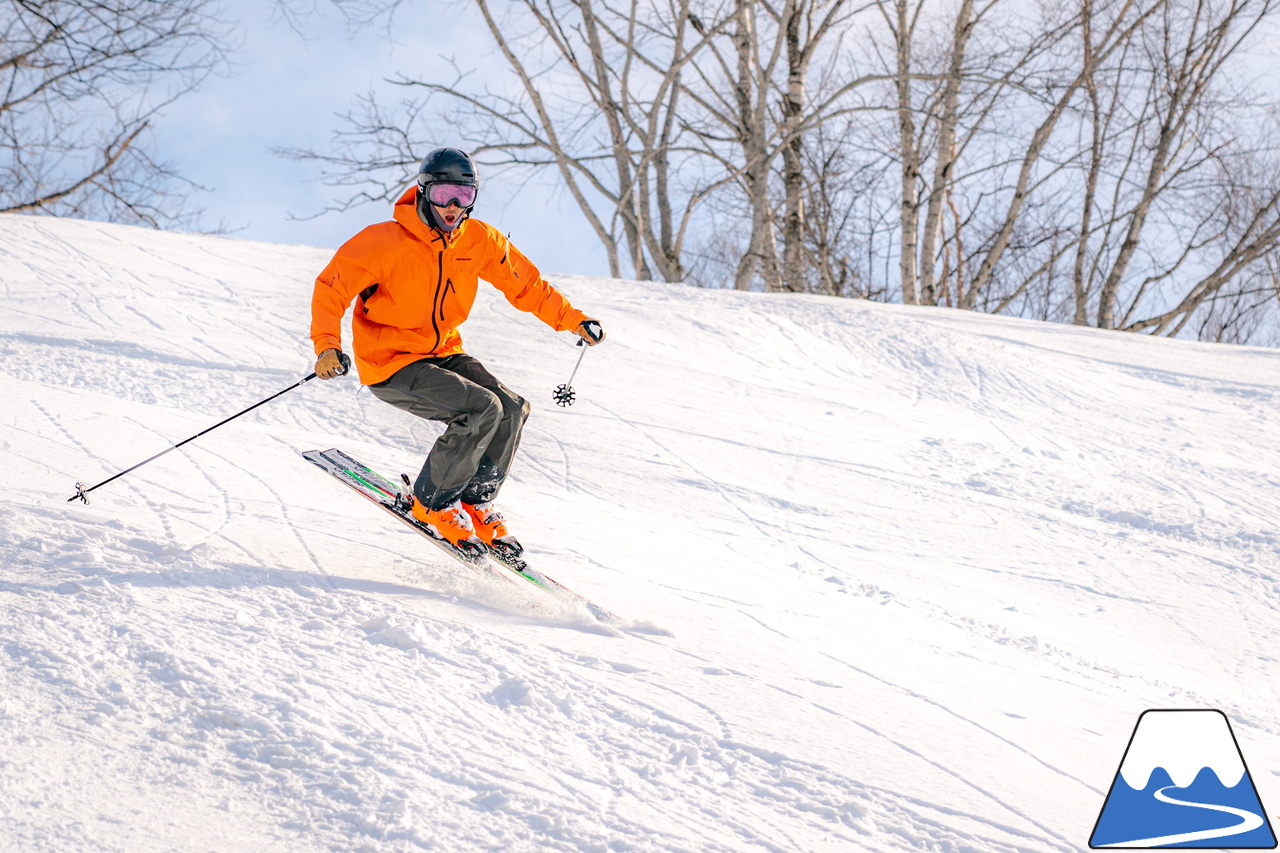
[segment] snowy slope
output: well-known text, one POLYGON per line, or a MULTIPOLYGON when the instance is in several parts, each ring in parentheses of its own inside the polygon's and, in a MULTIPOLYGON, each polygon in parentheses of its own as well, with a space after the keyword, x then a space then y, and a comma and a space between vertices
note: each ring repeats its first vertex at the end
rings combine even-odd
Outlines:
POLYGON ((1280 805, 1280 714, 1277 699, 1280 443, 1275 424, 1280 352, 1141 338, 957 312, 568 277, 554 279, 577 304, 605 321, 610 340, 585 355, 572 409, 550 404, 580 351, 486 289, 464 331, 468 349, 534 405, 520 459, 500 502, 539 567, 627 619, 616 632, 526 591, 475 578, 298 457, 301 450, 339 446, 388 473, 415 471, 437 430, 375 400, 352 380, 312 383, 96 492, 90 507, 65 502, 76 479, 94 483, 298 380, 312 367, 306 332, 310 283, 329 251, 67 221, 0 216, 0 477, 0 850, 1083 851, 1137 715, 1147 707, 1219 707, 1230 715, 1264 804, 1280 805))

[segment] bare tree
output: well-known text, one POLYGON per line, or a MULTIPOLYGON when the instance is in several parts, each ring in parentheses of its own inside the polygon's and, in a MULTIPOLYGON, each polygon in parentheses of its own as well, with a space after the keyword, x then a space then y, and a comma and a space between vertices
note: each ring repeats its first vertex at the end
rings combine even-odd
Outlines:
POLYGON ((899 273, 902 298, 906 304, 918 304, 919 183, 922 164, 916 126, 917 118, 912 85, 915 68, 914 48, 916 31, 925 5, 924 0, 890 0, 881 6, 891 36, 897 119, 900 184, 900 224, 899 273))
POLYGON ((1125 46, 1146 21, 1164 5, 1165 0, 1115 0, 1107 4, 1104 15, 1095 15, 1093 23, 1102 25, 1092 31, 1090 57, 1059 80, 1050 82, 1042 99, 1043 113, 1020 156, 1015 177, 1006 197, 1007 201, 968 290, 961 304, 967 308, 974 308, 980 295, 992 280, 1017 227, 1023 210, 1034 190, 1047 183, 1048 177, 1036 174, 1062 119, 1089 78, 1091 69, 1125 46))
MULTIPOLYGON (((1064 131, 1077 116, 1078 153, 1063 146, 1058 164, 1067 168, 1039 186, 1040 209, 1051 209, 1038 226, 1049 241, 1023 253, 1036 261, 1024 265, 1023 276, 995 307, 1002 311, 1033 290, 1058 293, 1064 310, 1047 309, 1049 316, 1086 324, 1092 309, 1097 326, 1163 334, 1221 334, 1203 318, 1224 316, 1228 304, 1239 316, 1227 325, 1233 335, 1252 327, 1239 312, 1258 310, 1257 268, 1276 248, 1280 178, 1280 150, 1263 98, 1236 83, 1230 71, 1232 56, 1273 10, 1272 3, 1170 1, 1161 5, 1108 61, 1090 61, 1086 52, 1082 103, 1063 116, 1064 131), (1069 282, 1064 280, 1058 261, 1071 254, 1069 282), (1056 238, 1069 230, 1075 235, 1070 244, 1056 238), (1080 204, 1070 200, 1082 188, 1080 204)), ((1089 45, 1090 16, 1086 16, 1082 44, 1089 45)))
POLYGON ((978 10, 976 0, 961 0, 954 23, 947 61, 938 98, 936 118, 936 144, 933 173, 925 203, 926 213, 920 246, 919 281, 919 299, 925 304, 936 304, 938 295, 935 260, 942 234, 944 207, 950 197, 952 177, 958 155, 958 134, 962 111, 960 98, 967 71, 969 42, 980 18, 1001 0, 991 0, 978 10))
POLYGON ((707 47, 708 61, 694 64, 684 86, 690 101, 700 107, 699 114, 683 118, 712 161, 739 185, 750 231, 745 246, 721 241, 721 249, 738 258, 732 262, 734 289, 749 290, 758 276, 767 291, 783 289, 774 208, 770 190, 771 171, 777 148, 775 124, 770 113, 773 80, 781 59, 781 42, 775 39, 771 43, 761 36, 762 10, 754 0, 734 0, 726 21, 710 29, 698 18, 700 31, 710 36, 707 47))
MULTIPOLYGON (((950 275, 958 282, 964 273, 951 243, 963 242, 956 231, 950 241, 943 240, 947 213, 960 222, 954 191, 965 176, 956 171, 968 142, 988 130, 985 125, 1006 92, 1017 85, 1040 54, 1062 37, 1063 27, 1055 25, 1021 43, 1006 33, 1000 33, 976 56, 971 46, 981 26, 996 31, 1010 22, 996 16, 1002 7, 1011 5, 998 0, 961 0, 950 21, 922 0, 877 0, 888 34, 877 41, 876 63, 892 70, 893 89, 890 99, 895 117, 893 150, 897 158, 901 189, 898 199, 902 220, 897 253, 903 300, 908 303, 937 304, 950 275), (947 273, 939 278, 940 263, 947 273)), ((983 162, 976 171, 985 172, 990 166, 983 162)))
MULTIPOLYGON (((733 278, 736 289, 748 289, 758 282, 765 290, 800 292, 822 287, 807 242, 815 233, 809 226, 807 205, 829 198, 807 169, 821 160, 806 156, 806 141, 829 123, 870 108, 858 98, 859 91, 886 78, 884 74, 847 74, 841 45, 860 9, 845 0, 787 0, 777 4, 752 0, 734 0, 732 12, 683 81, 695 108, 682 116, 704 144, 707 157, 735 180, 741 199, 722 192, 719 203, 744 210, 750 219, 750 238, 738 249, 733 278)), ((828 226, 831 218, 826 211, 818 217, 828 226)))
MULTIPOLYGON (((1103 110, 1096 65, 1097 59, 1093 49, 1093 31, 1094 13, 1092 0, 1083 0, 1081 18, 1081 55, 1083 83, 1087 96, 1085 111, 1089 133, 1089 146, 1085 163, 1084 192, 1072 270, 1073 324, 1086 325, 1091 286, 1086 272, 1096 199, 1103 165, 1104 141, 1108 136, 1114 109, 1103 110)), ((1114 108, 1119 91, 1113 89, 1111 103, 1114 108)))
MULTIPOLYGON (((780 128, 783 194, 782 232, 783 237, 782 288, 791 292, 805 292, 807 276, 805 202, 807 177, 804 147, 806 135, 829 119, 820 106, 816 114, 810 114, 809 91, 811 68, 831 34, 841 34, 849 20, 847 0, 785 0, 779 14, 779 26, 785 46, 787 73, 782 95, 780 128)), ((867 81, 859 80, 845 86, 835 100, 867 81)))
POLYGON ((27 212, 98 217, 157 226, 182 219, 183 192, 190 187, 171 168, 157 161, 146 145, 148 131, 159 110, 193 88, 222 62, 221 25, 207 12, 208 0, 119 0, 110 4, 91 0, 0 0, 0 212, 27 212))
MULTIPOLYGON (((1221 135, 1213 128, 1227 104, 1212 104, 1221 87, 1221 71, 1243 42, 1276 6, 1272 1, 1237 0, 1221 3, 1199 1, 1170 3, 1163 10, 1163 14, 1146 29, 1143 52, 1149 60, 1148 95, 1137 129, 1143 144, 1135 149, 1134 161, 1145 155, 1147 167, 1138 191, 1127 198, 1122 241, 1100 289, 1097 326, 1115 329, 1121 282, 1126 278, 1160 197, 1173 197, 1190 182, 1201 183, 1204 171, 1213 170, 1219 157, 1230 154, 1231 135, 1221 135)), ((1222 234, 1233 232, 1232 244, 1199 291, 1189 292, 1179 305, 1183 315, 1192 307, 1186 300, 1198 300, 1223 286, 1218 282, 1270 250, 1273 229, 1280 226, 1274 193, 1242 194, 1257 203, 1241 205, 1233 190, 1241 190, 1228 172, 1220 170, 1222 197, 1212 200, 1209 211, 1225 207, 1222 234)), ((1127 324, 1132 328, 1167 328, 1167 321, 1151 318, 1127 324)), ((1145 293, 1144 286, 1135 297, 1130 316, 1145 293)), ((1201 241, 1193 236, 1183 246, 1194 247, 1201 241)))

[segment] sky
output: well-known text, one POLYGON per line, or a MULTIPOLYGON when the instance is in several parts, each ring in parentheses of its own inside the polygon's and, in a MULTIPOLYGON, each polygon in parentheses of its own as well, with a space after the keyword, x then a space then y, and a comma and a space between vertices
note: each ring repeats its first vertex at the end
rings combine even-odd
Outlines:
MULTIPOLYGON (((468 9, 433 3, 429 19, 399 14, 389 35, 385 25, 354 33, 326 0, 316 0, 296 29, 280 16, 274 4, 254 0, 222 0, 223 17, 234 25, 233 69, 168 107, 156 132, 162 158, 175 162, 182 174, 207 188, 193 202, 205 210, 204 227, 226 226, 235 236, 264 241, 335 248, 363 227, 390 217, 390 205, 369 205, 307 219, 334 201, 342 190, 322 185, 316 165, 294 162, 272 152, 279 147, 324 149, 340 121, 338 115, 354 106, 357 95, 374 90, 388 93, 383 103, 396 103, 400 94, 383 81, 401 71, 409 75, 443 68, 446 53, 499 73, 488 37, 468 9)), ((517 182, 509 175, 486 181, 482 171, 482 192, 475 215, 511 233, 512 240, 544 271, 599 275, 608 271, 605 256, 571 200, 546 181, 517 182)), ((457 144, 447 128, 440 129, 441 145, 457 144)))

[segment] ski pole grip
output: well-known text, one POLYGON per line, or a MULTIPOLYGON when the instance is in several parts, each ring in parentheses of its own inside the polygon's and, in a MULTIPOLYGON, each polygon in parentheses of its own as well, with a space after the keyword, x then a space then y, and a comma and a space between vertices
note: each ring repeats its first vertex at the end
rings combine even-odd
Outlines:
POLYGON ((351 361, 349 357, 346 353, 339 350, 338 357, 342 366, 342 371, 340 375, 346 376, 349 373, 351 365, 351 361))

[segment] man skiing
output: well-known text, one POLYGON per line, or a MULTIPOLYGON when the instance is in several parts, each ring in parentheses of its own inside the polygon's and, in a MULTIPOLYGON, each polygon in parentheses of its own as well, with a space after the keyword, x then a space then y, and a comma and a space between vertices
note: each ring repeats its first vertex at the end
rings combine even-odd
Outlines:
POLYGON ((444 422, 448 426, 434 444, 413 487, 412 514, 462 551, 481 554, 487 547, 517 556, 522 550, 492 502, 509 471, 530 405, 495 379, 478 360, 464 352, 458 328, 468 317, 481 278, 497 287, 514 307, 533 314, 557 331, 573 331, 592 347, 605 338, 600 324, 573 307, 495 227, 470 217, 479 185, 475 163, 457 148, 437 148, 426 155, 414 185, 394 204, 394 219, 367 227, 340 247, 316 281, 312 303, 311 337, 318 357, 315 374, 326 380, 347 372, 341 341, 341 320, 354 299, 353 347, 360 380, 378 399, 423 418, 444 422))

